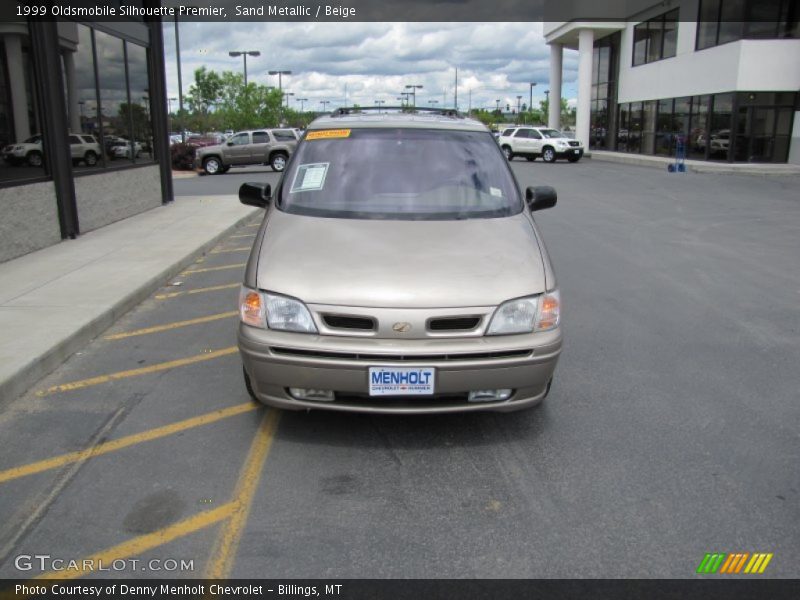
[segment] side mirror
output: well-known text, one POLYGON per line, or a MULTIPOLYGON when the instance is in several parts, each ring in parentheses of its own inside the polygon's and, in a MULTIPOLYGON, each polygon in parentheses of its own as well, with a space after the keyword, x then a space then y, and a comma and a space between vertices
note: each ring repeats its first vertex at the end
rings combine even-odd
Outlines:
POLYGON ((265 208, 271 203, 271 186, 267 183, 259 183, 252 182, 242 184, 239 189, 239 198, 241 203, 246 205, 253 206, 260 208, 265 208))
POLYGON ((228 147, 229 145, 229 147, 234 145, 232 141, 228 141, 226 144, 228 147))
POLYGON ((526 190, 526 201, 531 212, 554 207, 557 202, 557 192, 552 186, 537 186, 535 187, 528 187, 526 190))

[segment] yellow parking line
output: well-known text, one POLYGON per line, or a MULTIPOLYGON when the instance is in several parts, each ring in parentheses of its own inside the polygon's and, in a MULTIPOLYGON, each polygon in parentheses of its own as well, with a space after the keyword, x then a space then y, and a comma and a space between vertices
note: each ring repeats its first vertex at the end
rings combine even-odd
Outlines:
POLYGON ((247 522, 250 510, 263 470, 263 466, 271 447, 281 413, 273 409, 267 412, 252 443, 248 456, 240 472, 235 492, 236 509, 227 523, 220 531, 206 569, 205 579, 221 579, 229 577, 244 528, 247 522))
POLYGON ((232 354, 237 352, 237 347, 234 346, 189 357, 151 365, 146 367, 123 371, 58 385, 36 392, 36 396, 45 396, 50 394, 84 388, 116 380, 143 375, 188 365, 232 354))
POLYGON ((209 254, 220 254, 237 252, 248 251, 253 247, 249 246, 247 247, 241 247, 225 249, 212 250, 209 254))
POLYGON ((111 335, 105 337, 104 340, 117 340, 126 338, 172 330, 178 328, 204 323, 210 322, 235 316, 239 314, 238 311, 228 311, 222 313, 181 321, 129 331, 111 335))
POLYGON ((190 275, 190 274, 231 269, 246 267, 246 263, 236 263, 238 264, 227 265, 223 266, 211 267, 196 269, 186 270, 179 274, 182 276, 190 275))
POLYGON ((261 223, 253 223, 243 226, 249 228, 256 227, 260 227, 261 223))
POLYGON ((247 402, 187 419, 167 425, 99 444, 79 451, 64 454, 18 467, 0 471, 0 483, 39 473, 73 463, 100 456, 142 443, 165 437, 180 432, 200 426, 205 425, 254 410, 259 407, 254 403, 247 402))
POLYGON ((238 238, 245 238, 254 237, 257 235, 254 233, 252 234, 239 234, 230 236, 231 239, 238 238))
POLYGON ((236 288, 240 287, 241 283, 236 283, 232 284, 229 284, 199 288, 188 290, 155 295, 154 298, 159 300, 168 299, 184 295, 189 295, 214 291, 236 288))
MULTIPOLYGON (((230 502, 212 510, 203 512, 151 533, 137 537, 77 561, 78 566, 89 565, 111 565, 114 561, 136 556, 197 531, 201 530, 230 517, 238 509, 237 502, 230 502)), ((74 579, 95 572, 89 569, 85 570, 80 568, 75 570, 50 571, 37 576, 36 580, 61 579, 74 579)))

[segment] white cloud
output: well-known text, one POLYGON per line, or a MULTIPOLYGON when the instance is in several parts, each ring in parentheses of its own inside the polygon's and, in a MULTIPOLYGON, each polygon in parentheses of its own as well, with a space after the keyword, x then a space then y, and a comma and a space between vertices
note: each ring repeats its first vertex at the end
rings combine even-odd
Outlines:
MULTIPOLYGON (((228 57, 229 50, 260 50, 261 57, 248 57, 248 79, 277 86, 277 78, 267 75, 268 70, 293 70, 293 75, 283 77, 283 89, 295 92, 295 98, 308 98, 307 107, 321 108, 320 100, 328 100, 331 108, 344 104, 346 84, 348 101, 370 106, 376 99, 397 105, 397 98, 408 83, 424 85, 417 93, 417 104, 426 105, 432 100, 452 106, 455 83, 455 67, 459 68, 459 108, 466 109, 471 89, 472 107, 494 107, 496 100, 516 106, 518 94, 528 103, 530 81, 539 83, 533 90, 534 104, 543 99, 549 76, 549 49, 544 42, 541 23, 272 23, 256 22, 198 23, 180 23, 181 59, 184 94, 193 82, 193 71, 201 66, 218 71, 242 69, 242 59, 228 57)), ((164 38, 169 96, 176 97, 178 89, 175 50, 174 24, 164 23, 164 38)), ((573 97, 577 72, 576 52, 565 51, 562 95, 573 97)))

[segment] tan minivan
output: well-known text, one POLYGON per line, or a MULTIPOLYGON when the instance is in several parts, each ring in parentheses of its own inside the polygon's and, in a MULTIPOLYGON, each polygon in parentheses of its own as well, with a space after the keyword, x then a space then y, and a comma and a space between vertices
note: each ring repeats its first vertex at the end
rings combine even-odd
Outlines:
POLYGON ((251 252, 240 297, 239 345, 248 392, 262 403, 287 409, 322 409, 379 413, 435 413, 480 410, 509 411, 534 406, 548 394, 562 344, 559 294, 554 273, 532 212, 556 205, 556 192, 550 187, 528 188, 523 195, 495 139, 483 124, 447 111, 389 111, 343 110, 312 122, 273 193, 268 184, 243 184, 240 190, 241 202, 267 209, 251 252))

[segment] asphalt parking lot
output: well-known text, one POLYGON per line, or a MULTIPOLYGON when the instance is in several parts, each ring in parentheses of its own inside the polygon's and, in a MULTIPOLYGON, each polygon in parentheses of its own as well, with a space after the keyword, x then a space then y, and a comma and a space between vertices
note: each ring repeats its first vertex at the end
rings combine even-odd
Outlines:
MULTIPOLYGON (((800 577, 800 334, 800 178, 676 173, 598 162, 542 164, 516 160, 511 164, 521 185, 551 184, 559 190, 559 206, 537 216, 563 292, 565 346, 551 394, 541 407, 521 413, 410 417, 283 412, 256 407, 246 393, 235 348, 236 301, 244 265, 258 222, 243 226, 0 413, 0 578, 52 575, 51 564, 20 570, 19 555, 47 554, 63 560, 139 560, 103 576, 319 578, 693 577, 706 552, 768 552, 774 555, 763 577, 800 577)), ((175 181, 176 194, 232 194, 242 181, 278 181, 267 166, 175 181)))

